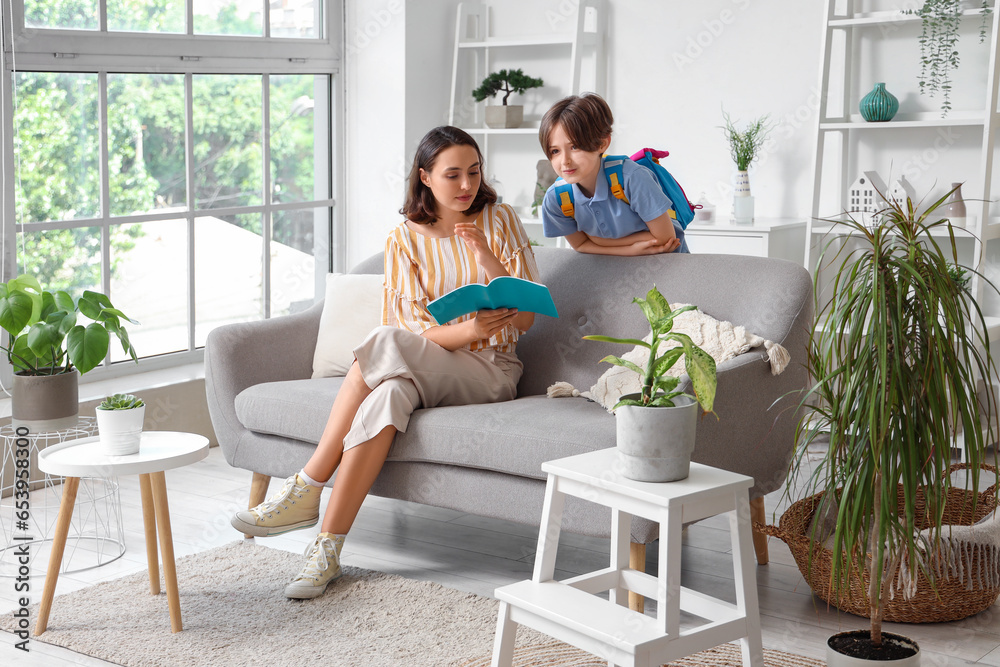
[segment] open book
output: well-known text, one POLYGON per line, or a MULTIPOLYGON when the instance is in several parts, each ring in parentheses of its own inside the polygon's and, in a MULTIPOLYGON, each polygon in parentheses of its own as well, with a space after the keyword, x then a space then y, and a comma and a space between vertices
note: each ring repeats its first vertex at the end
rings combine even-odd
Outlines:
POLYGON ((557 311, 548 288, 544 285, 512 276, 501 276, 490 281, 488 285, 478 284, 465 285, 429 303, 427 307, 432 316, 442 325, 460 316, 483 309, 515 308, 522 312, 531 312, 558 317, 557 311))

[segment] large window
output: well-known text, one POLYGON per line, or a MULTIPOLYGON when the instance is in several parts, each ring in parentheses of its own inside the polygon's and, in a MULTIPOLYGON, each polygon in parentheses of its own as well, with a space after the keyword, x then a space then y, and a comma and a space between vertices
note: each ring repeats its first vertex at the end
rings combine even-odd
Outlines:
MULTIPOLYGON (((46 286, 78 294, 87 288, 108 292, 116 306, 141 324, 129 330, 144 367, 196 360, 209 332, 218 325, 288 314, 311 306, 322 293, 323 276, 336 265, 333 145, 336 133, 339 3, 326 0, 182 0, 16 0, 4 24, 3 279, 30 272, 46 286)), ((123 359, 112 352, 108 367, 123 359)))

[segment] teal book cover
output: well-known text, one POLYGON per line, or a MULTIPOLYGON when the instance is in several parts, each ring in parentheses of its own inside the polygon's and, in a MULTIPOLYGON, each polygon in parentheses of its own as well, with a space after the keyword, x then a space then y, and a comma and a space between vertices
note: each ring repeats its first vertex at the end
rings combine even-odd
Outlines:
POLYGON ((465 285, 429 303, 427 309, 438 323, 442 325, 468 313, 484 309, 514 308, 522 312, 533 312, 558 318, 557 311, 548 288, 541 284, 510 276, 502 276, 490 281, 489 285, 477 284, 465 285))

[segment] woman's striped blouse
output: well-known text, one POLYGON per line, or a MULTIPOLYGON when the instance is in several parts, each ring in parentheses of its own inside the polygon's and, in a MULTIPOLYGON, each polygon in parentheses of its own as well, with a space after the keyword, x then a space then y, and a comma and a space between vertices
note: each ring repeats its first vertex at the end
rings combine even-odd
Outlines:
MULTIPOLYGON (((419 334, 437 324, 426 308, 429 302, 461 286, 472 283, 487 284, 486 272, 478 265, 472 252, 459 237, 429 238, 412 231, 403 221, 390 234, 386 243, 382 319, 384 325, 396 326, 419 334)), ((517 215, 508 204, 487 205, 475 222, 483 230, 493 252, 512 276, 538 282, 538 271, 529 240, 517 215)), ((474 351, 492 348, 499 352, 513 353, 520 332, 510 325, 488 340, 474 341, 469 348, 474 351)), ((461 322, 475 317, 473 312, 454 321, 461 322)))

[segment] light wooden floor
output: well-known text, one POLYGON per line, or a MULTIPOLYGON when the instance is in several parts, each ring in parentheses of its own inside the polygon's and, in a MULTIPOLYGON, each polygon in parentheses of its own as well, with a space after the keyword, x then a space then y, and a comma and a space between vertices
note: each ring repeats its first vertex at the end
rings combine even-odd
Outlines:
MULTIPOLYGON (((431 581, 456 589, 489 597, 496 587, 530 577, 537 537, 536 527, 478 517, 453 511, 369 497, 345 545, 344 564, 431 581)), ((241 539, 228 523, 231 513, 246 506, 251 473, 230 468, 216 447, 203 462, 166 473, 176 558, 241 539)), ((831 610, 811 595, 783 542, 770 540, 771 564, 756 568, 765 647, 822 658, 825 639, 834 632, 864 627, 865 620, 831 610)), ((973 618, 948 624, 899 626, 888 623, 887 630, 904 633, 918 641, 924 653, 924 666, 974 664, 1000 666, 1000 608, 1000 603, 973 618)), ((683 584, 735 602, 726 519, 717 517, 686 528, 684 541, 683 584)), ((59 578, 58 595, 102 581, 145 570, 145 553, 137 476, 120 478, 127 551, 121 559, 99 568, 59 578)), ((609 541, 564 534, 557 563, 557 577, 568 577, 607 566, 609 541)), ((111 665, 33 640, 28 655, 14 648, 15 635, 0 632, 0 665, 111 665)), ((315 535, 311 530, 260 540, 266 545, 300 553, 315 535)), ((9 613, 16 605, 13 579, 0 579, 0 612, 9 613)), ((766 498, 769 521, 773 511, 781 506, 781 491, 766 498)), ((32 578, 32 602, 41 598, 42 577, 32 578)), ((59 625, 58 599, 50 616, 50 626, 59 625)), ((649 548, 651 572, 655 572, 655 548, 649 548)))

